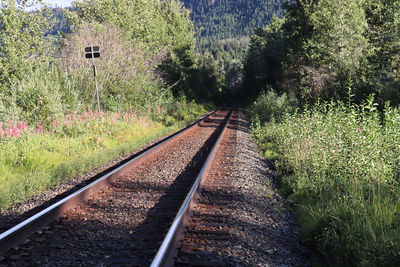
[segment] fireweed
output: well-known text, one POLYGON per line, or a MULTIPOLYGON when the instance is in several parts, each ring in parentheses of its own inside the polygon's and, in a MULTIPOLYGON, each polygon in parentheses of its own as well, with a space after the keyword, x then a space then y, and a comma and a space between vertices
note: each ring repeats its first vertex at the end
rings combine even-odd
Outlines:
POLYGON ((132 110, 121 112, 94 112, 90 110, 80 114, 75 111, 67 112, 63 119, 55 120, 46 124, 40 122, 33 126, 20 121, 9 121, 0 123, 0 211, 8 208, 17 203, 21 203, 33 195, 38 194, 51 187, 66 181, 114 158, 128 153, 157 138, 169 134, 206 111, 199 105, 195 105, 185 112, 185 119, 180 119, 176 115, 163 112, 161 106, 153 113, 146 115, 138 115, 132 110), (174 116, 173 123, 165 123, 162 118, 174 116))

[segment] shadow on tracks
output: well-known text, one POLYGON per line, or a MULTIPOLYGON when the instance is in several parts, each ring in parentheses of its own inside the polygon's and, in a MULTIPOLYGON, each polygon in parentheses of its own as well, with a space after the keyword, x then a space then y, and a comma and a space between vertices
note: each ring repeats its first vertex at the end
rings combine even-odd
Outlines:
POLYGON ((135 248, 131 253, 142 253, 144 258, 146 258, 149 264, 155 255, 186 196, 190 190, 207 157, 223 128, 221 124, 224 120, 223 116, 217 116, 217 119, 210 119, 206 122, 208 123, 212 122, 210 126, 199 125, 202 127, 213 127, 217 129, 207 140, 203 146, 193 157, 185 168, 175 180, 173 184, 168 188, 166 192, 158 201, 153 208, 148 211, 146 219, 136 228, 131 236, 131 242, 135 243, 135 248))

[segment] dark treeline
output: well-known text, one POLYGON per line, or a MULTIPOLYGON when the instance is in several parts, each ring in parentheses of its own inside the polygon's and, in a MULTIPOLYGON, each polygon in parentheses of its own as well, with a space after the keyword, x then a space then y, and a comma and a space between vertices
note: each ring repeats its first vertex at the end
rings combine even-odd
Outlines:
POLYGON ((279 17, 283 15, 281 7, 283 1, 281 0, 223 0, 201 0, 199 1, 187 0, 182 1, 186 7, 192 10, 191 17, 194 23, 197 34, 202 38, 217 37, 220 39, 225 39, 240 36, 248 36, 252 34, 255 28, 265 25, 271 18, 273 14, 278 12, 279 17))
POLYGON ((275 17, 267 27, 257 30, 251 38, 251 45, 246 57, 245 63, 244 87, 255 96, 261 91, 271 88, 280 93, 284 92, 297 97, 301 103, 311 104, 317 100, 344 99, 349 96, 349 88, 355 96, 355 101, 362 102, 369 94, 374 94, 380 105, 389 100, 394 104, 400 104, 400 20, 400 0, 356 0, 352 1, 332 0, 298 0, 286 5, 286 14, 284 18, 275 17))
POLYGON ((242 0, 236 1, 220 0, 199 0, 201 1, 183 0, 185 7, 191 10, 191 15, 197 37, 197 51, 205 58, 210 70, 214 69, 215 73, 212 76, 218 77, 218 86, 222 91, 235 90, 239 87, 242 81, 242 70, 243 66, 242 62, 245 56, 250 40, 250 36, 254 31, 255 28, 263 27, 268 24, 274 13, 280 17, 284 14, 282 7, 284 0, 276 0, 272 1, 260 0, 242 0))

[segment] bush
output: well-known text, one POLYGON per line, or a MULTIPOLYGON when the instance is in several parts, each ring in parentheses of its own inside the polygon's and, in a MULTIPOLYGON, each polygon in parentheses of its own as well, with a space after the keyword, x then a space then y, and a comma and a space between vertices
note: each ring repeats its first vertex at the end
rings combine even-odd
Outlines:
MULTIPOLYGON (((172 101, 169 103, 158 107, 158 112, 153 112, 152 117, 154 120, 162 122, 164 125, 168 126, 172 125, 176 123, 176 121, 180 121, 184 123, 188 123, 190 122, 199 116, 207 112, 206 108, 203 105, 192 102, 187 105, 186 100, 183 96, 179 101, 172 101)), ((209 105, 208 110, 210 110, 214 107, 210 106, 209 105)))
POLYGON ((261 124, 263 124, 266 122, 274 120, 279 122, 282 118, 285 113, 294 113, 298 105, 297 98, 289 96, 285 93, 279 96, 274 90, 270 89, 267 91, 262 92, 258 98, 254 102, 247 111, 251 119, 257 116, 261 124))
POLYGON ((147 106, 155 100, 153 96, 158 97, 163 93, 160 89, 163 85, 154 72, 155 68, 163 58, 163 55, 156 55, 150 56, 143 51, 140 46, 129 41, 125 38, 123 32, 112 25, 93 22, 89 23, 85 22, 74 33, 64 38, 60 56, 63 70, 71 74, 71 77, 78 82, 80 95, 84 102, 88 104, 88 108, 94 108, 97 104, 93 76, 92 61, 84 57, 84 48, 93 44, 100 46, 101 57, 96 60, 98 88, 99 86, 101 105, 107 110, 117 110, 126 109, 131 106, 141 109, 142 107, 147 106))
POLYGON ((12 84, 7 96, 2 96, 4 97, 3 101, 14 108, 8 111, 5 111, 4 117, 21 119, 31 123, 42 122, 50 123, 54 117, 58 117, 63 114, 64 108, 60 92, 60 85, 58 81, 44 75, 39 70, 26 75, 23 79, 12 84))
POLYGON ((301 228, 301 239, 309 245, 328 257, 330 262, 339 266, 347 265, 368 266, 396 266, 400 264, 400 185, 400 160, 399 156, 400 132, 400 109, 387 107, 381 115, 371 97, 365 104, 357 106, 340 103, 321 104, 301 114, 287 115, 283 118, 282 123, 271 122, 262 127, 254 125, 252 129, 253 134, 266 149, 278 152, 276 166, 282 177, 283 192, 288 196, 288 203, 292 203, 301 228), (275 147, 264 144, 271 141, 275 147))

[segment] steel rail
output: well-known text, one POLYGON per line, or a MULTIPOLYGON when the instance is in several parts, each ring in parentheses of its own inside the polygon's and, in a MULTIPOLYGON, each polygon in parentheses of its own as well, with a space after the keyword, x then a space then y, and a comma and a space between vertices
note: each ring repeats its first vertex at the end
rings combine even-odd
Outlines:
POLYGON ((198 194, 201 190, 201 185, 203 178, 207 176, 220 144, 225 134, 227 126, 232 116, 233 110, 231 110, 224 125, 224 127, 222 131, 210 152, 207 158, 191 189, 186 197, 171 226, 158 251, 151 264, 151 267, 168 266, 172 266, 174 262, 174 258, 178 253, 178 249, 180 240, 183 236, 183 229, 190 217, 197 198, 198 198, 198 194))
POLYGON ((2 253, 13 247, 20 245, 34 233, 51 222, 63 216, 66 211, 74 207, 78 204, 90 198, 91 195, 123 175, 129 166, 147 158, 159 148, 171 142, 178 137, 214 114, 223 108, 218 108, 209 114, 184 128, 165 138, 143 150, 138 153, 131 159, 117 168, 100 177, 88 185, 60 200, 47 208, 23 221, 10 229, 0 234, 0 253, 2 253))

